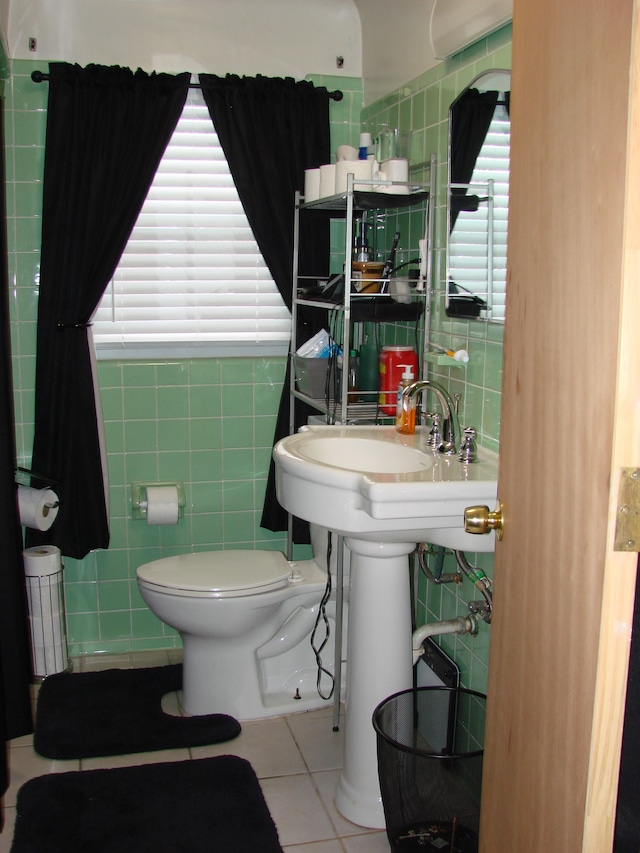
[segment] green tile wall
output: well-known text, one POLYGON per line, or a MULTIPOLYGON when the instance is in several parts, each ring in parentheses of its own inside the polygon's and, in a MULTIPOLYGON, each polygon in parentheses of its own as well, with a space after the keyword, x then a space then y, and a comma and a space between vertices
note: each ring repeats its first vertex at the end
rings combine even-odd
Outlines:
MULTIPOLYGON (((187 547, 284 548, 284 536, 260 529, 259 522, 273 430, 284 370, 284 359, 207 359, 160 362, 101 362, 99 368, 108 443, 112 534, 111 548, 79 560, 65 560, 65 573, 70 651, 74 654, 177 646, 178 638, 154 618, 140 599, 135 582, 135 567, 144 561, 177 552, 187 547), (187 496, 185 516, 176 527, 152 528, 131 519, 129 487, 134 480, 184 480, 187 496)), ((338 77, 313 77, 314 82, 345 91, 345 99, 331 104, 332 149, 343 143, 357 144, 360 128, 375 130, 385 125, 413 131, 413 162, 423 162, 434 150, 438 155, 437 226, 435 253, 436 284, 432 315, 432 338, 435 342, 468 349, 471 359, 467 368, 438 368, 435 375, 462 397, 462 420, 479 428, 482 445, 498 449, 503 327, 453 319, 444 316, 445 230, 445 199, 448 104, 483 69, 511 66, 511 30, 506 27, 361 111, 362 82, 338 77)), ((18 463, 29 465, 33 435, 36 318, 39 275, 41 207, 47 88, 30 81, 31 70, 43 68, 43 62, 3 61, 0 72, 5 81, 7 190, 10 302, 18 463)), ((466 602, 480 596, 467 580, 458 588, 435 586, 418 575, 419 619, 443 619, 466 613, 466 602)), ((489 629, 484 623, 476 637, 444 637, 442 643, 461 666, 464 683, 481 691, 486 687, 489 629)), ((477 562, 491 575, 492 555, 480 555, 477 562)), ((445 571, 455 571, 455 562, 447 555, 445 571)), ((340 236, 334 238, 337 260, 340 236)))
MULTIPOLYGON (((446 202, 448 111, 451 101, 480 73, 490 68, 511 68, 511 26, 508 25, 362 110, 362 128, 375 133, 385 127, 398 128, 401 132, 412 131, 412 164, 427 162, 432 151, 437 154, 436 232, 435 236, 434 285, 431 322, 431 340, 440 345, 468 350, 471 362, 465 367, 433 367, 430 375, 443 383, 451 392, 461 394, 460 414, 462 424, 477 427, 480 445, 496 451, 499 445, 503 326, 496 324, 448 318, 444 311, 446 263, 446 202)), ((466 578, 461 585, 435 585, 417 572, 417 623, 451 618, 468 614, 467 602, 482 598, 480 593, 466 578)), ((490 628, 482 622, 477 636, 461 635, 442 636, 440 643, 460 665, 463 684, 483 692, 486 688, 490 628)), ((493 572, 493 554, 468 555, 469 560, 483 569, 490 578, 493 572)), ((452 554, 446 554, 444 572, 455 572, 458 567, 452 554)))
MULTIPOLYGON (((179 645, 179 638, 152 615, 138 594, 134 569, 143 562, 192 548, 248 548, 285 549, 285 535, 261 529, 260 521, 274 429, 285 369, 285 358, 230 358, 131 362, 99 362, 98 371, 107 437, 111 524, 111 547, 78 560, 65 558, 65 587, 70 654, 164 648, 179 645), (134 482, 184 481, 187 501, 185 513, 177 526, 152 527, 131 518, 130 485, 134 482)), ((29 76, 34 69, 46 70, 44 62, 6 61, 5 92, 8 232, 11 322, 18 463, 29 466, 33 436, 35 349, 40 253, 41 206, 46 122, 47 85, 34 83, 29 76)), ((344 78, 316 77, 313 82, 345 92, 342 102, 331 102, 332 148, 358 134, 363 82, 344 78)), ((308 547, 300 547, 294 556, 308 556, 308 547)))

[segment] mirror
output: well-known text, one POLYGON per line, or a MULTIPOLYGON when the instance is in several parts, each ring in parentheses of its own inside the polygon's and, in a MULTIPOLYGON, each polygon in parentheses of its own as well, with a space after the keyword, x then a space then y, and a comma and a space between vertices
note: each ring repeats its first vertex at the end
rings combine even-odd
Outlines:
POLYGON ((490 70, 479 75, 452 103, 449 112, 448 186, 447 197, 447 268, 445 309, 447 316, 503 322, 506 287, 506 257, 509 181, 510 122, 509 118, 510 70, 490 70))

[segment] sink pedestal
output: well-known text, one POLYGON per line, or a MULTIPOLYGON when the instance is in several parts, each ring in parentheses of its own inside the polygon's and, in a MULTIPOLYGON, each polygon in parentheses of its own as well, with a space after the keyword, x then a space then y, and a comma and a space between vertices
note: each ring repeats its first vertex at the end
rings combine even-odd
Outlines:
POLYGON ((344 763, 335 796, 335 805, 343 816, 357 825, 379 829, 386 827, 378 778, 376 735, 372 722, 373 711, 378 704, 392 694, 412 687, 412 649, 410 583, 408 556, 415 548, 415 543, 386 543, 360 540, 347 537, 345 541, 351 552, 350 575, 350 605, 348 635, 344 763))

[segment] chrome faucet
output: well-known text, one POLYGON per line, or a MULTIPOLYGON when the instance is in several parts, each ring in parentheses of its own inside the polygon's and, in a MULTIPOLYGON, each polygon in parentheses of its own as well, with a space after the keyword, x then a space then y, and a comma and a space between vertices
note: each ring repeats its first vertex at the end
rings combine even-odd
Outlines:
MULTIPOLYGON (((455 404, 446 389, 441 385, 430 380, 417 380, 403 389, 402 395, 410 399, 423 392, 432 390, 439 400, 442 411, 442 419, 438 421, 439 428, 434 444, 434 449, 443 454, 450 455, 457 453, 457 448, 460 437, 460 426, 455 404)), ((425 405, 423 413, 427 410, 425 405)))

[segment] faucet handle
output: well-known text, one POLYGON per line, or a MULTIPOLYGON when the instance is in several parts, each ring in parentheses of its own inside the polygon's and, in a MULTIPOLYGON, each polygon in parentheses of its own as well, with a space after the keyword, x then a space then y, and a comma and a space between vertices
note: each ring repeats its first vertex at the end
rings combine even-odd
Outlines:
POLYGON ((477 451, 476 438, 477 432, 474 427, 466 427, 463 432, 463 439, 458 456, 459 461, 469 463, 477 461, 477 451))
POLYGON ((427 445, 437 450, 440 446, 442 442, 441 427, 441 415, 438 413, 428 414, 428 416, 432 421, 432 426, 427 441, 427 445))

